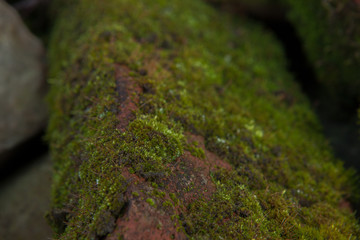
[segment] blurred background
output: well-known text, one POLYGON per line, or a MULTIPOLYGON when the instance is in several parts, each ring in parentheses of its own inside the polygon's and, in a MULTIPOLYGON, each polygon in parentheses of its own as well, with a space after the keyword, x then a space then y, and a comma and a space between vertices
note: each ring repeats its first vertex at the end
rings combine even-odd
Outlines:
POLYGON ((47 16, 48 1, 6 1, 0 0, 0 141, 0 239, 10 239, 14 240, 29 239, 51 239, 52 233, 44 217, 45 213, 50 207, 50 192, 52 169, 51 162, 48 152, 48 148, 43 140, 47 119, 47 112, 44 98, 47 90, 46 75, 46 64, 45 41, 49 23, 47 16))

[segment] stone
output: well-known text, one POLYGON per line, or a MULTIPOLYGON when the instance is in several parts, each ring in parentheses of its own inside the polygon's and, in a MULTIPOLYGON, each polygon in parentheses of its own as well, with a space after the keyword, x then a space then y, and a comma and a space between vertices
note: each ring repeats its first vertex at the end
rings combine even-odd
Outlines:
POLYGON ((16 239, 21 240, 34 239, 43 240, 52 238, 52 232, 50 226, 48 225, 44 216, 50 205, 50 199, 52 168, 52 163, 50 158, 48 155, 44 155, 30 166, 22 171, 16 176, 4 182, 0 185, 0 239, 5 240, 11 240, 16 239))
POLYGON ((15 10, 2 0, 0 0, 0 103, 0 153, 7 151, 35 134, 45 126, 47 113, 45 104, 43 98, 46 91, 46 87, 44 75, 44 60, 45 52, 41 42, 28 30, 15 10))
POLYGON ((51 62, 50 74, 53 79, 49 96, 51 116, 47 135, 55 165, 52 206, 48 218, 57 234, 56 239, 288 239, 310 238, 339 239, 360 238, 360 228, 354 214, 347 206, 348 196, 355 196, 352 176, 337 162, 320 131, 320 126, 308 102, 286 67, 284 51, 275 39, 260 26, 245 19, 232 22, 200 0, 142 0, 138 1, 126 0, 94 0, 71 1, 53 0, 53 8, 59 11, 53 26, 48 50, 51 62), (162 45, 166 40, 171 47, 164 49, 162 45), (146 70, 147 74, 141 74, 140 69, 146 70), (211 168, 212 159, 215 166, 211 168))

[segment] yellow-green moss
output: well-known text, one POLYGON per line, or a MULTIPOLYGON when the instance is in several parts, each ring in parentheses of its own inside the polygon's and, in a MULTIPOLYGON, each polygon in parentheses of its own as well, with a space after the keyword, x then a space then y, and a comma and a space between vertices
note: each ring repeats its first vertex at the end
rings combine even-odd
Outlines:
MULTIPOLYGON (((127 188, 127 182, 120 172, 125 167, 150 182, 172 175, 166 165, 181 156, 187 147, 197 157, 204 157, 203 153, 185 140, 184 131, 205 137, 206 148, 232 164, 233 171, 221 170, 211 173, 217 189, 210 200, 200 199, 186 206, 168 188, 168 194, 175 205, 187 210, 177 217, 184 224, 179 228, 192 239, 249 239, 309 238, 349 239, 359 237, 359 227, 352 213, 338 207, 339 202, 351 194, 350 176, 333 157, 324 139, 319 132, 319 125, 308 104, 289 74, 284 70, 286 65, 282 51, 271 35, 253 23, 243 20, 232 20, 227 16, 221 16, 201 1, 193 0, 141 0, 135 2, 131 0, 87 0, 71 1, 54 1, 54 6, 60 9, 51 39, 50 50, 52 85, 49 97, 52 112, 48 132, 48 137, 55 162, 55 173, 53 189, 53 208, 65 214, 66 227, 64 232, 56 225, 59 239, 94 239, 109 234, 124 205, 124 193, 127 188), (127 66, 134 81, 145 88, 135 118, 123 132, 115 128, 119 121, 116 116, 119 104, 114 73, 115 62, 127 66), (141 74, 141 69, 147 69, 147 75, 141 74), (288 98, 279 97, 279 91, 288 98)), ((149 204, 155 207, 170 206, 163 192, 152 186, 155 190, 142 193, 149 204)))
POLYGON ((205 158, 205 153, 203 149, 199 147, 198 146, 199 143, 195 141, 191 143, 186 146, 186 150, 190 152, 193 156, 203 159, 205 158))
POLYGON ((151 198, 147 198, 149 199, 146 199, 146 202, 151 206, 155 206, 156 205, 155 201, 151 198))

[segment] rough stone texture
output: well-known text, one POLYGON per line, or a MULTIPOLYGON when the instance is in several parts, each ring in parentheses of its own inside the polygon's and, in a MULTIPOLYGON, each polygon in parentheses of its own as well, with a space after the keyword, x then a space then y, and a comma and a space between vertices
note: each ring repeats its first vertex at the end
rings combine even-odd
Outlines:
POLYGON ((0 103, 0 153, 13 147, 17 144, 25 140, 37 132, 44 126, 46 115, 46 108, 43 99, 45 90, 44 71, 44 50, 40 41, 29 32, 14 9, 9 6, 2 0, 0 0, 0 103))
POLYGON ((44 156, 32 166, 25 170, 16 178, 10 180, 0 187, 0 239, 5 240, 26 240, 30 239, 43 240, 51 238, 52 232, 44 217, 45 213, 48 209, 50 200, 50 190, 52 170, 52 165, 49 156, 44 156))

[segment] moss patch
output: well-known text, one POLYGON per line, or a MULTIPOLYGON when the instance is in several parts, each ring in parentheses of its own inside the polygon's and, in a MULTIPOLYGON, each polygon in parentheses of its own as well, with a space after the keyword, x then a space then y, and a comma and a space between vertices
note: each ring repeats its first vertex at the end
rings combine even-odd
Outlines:
MULTIPOLYGON (((282 51, 271 35, 250 21, 231 19, 227 16, 221 16, 201 1, 187 0, 162 1, 98 0, 53 1, 60 10, 52 36, 50 49, 52 88, 49 97, 52 113, 48 130, 48 137, 55 162, 55 174, 53 190, 53 208, 65 214, 66 228, 54 226, 60 239, 92 239, 104 237, 114 230, 115 222, 126 205, 125 194, 130 184, 124 173, 125 169, 143 179, 154 191, 145 190, 133 198, 151 205, 158 209, 171 209, 176 228, 192 239, 207 238, 244 239, 287 238, 325 238, 348 239, 359 234, 359 227, 352 213, 346 209, 339 208, 339 203, 351 194, 350 175, 333 157, 319 130, 319 125, 308 104, 289 74, 284 70, 286 65, 282 51), (187 149, 195 158, 206 158, 205 151, 211 151, 232 165, 232 170, 213 170, 208 173, 216 190, 209 198, 197 195, 189 201, 179 198, 172 189, 157 189, 172 176, 169 166, 174 165, 179 169, 187 149), (129 68, 127 75, 143 89, 133 113, 135 117, 125 128, 119 128, 119 113, 124 107, 121 92, 118 88, 115 75, 117 63, 129 68), (206 150, 186 138, 184 131, 204 137, 206 150), (291 97, 291 102, 279 96, 279 92, 291 97)), ((189 193, 197 187, 187 183, 189 193)))

